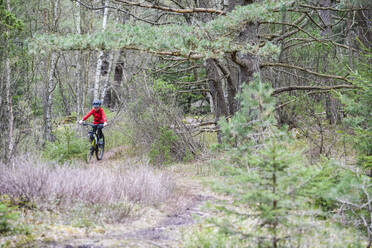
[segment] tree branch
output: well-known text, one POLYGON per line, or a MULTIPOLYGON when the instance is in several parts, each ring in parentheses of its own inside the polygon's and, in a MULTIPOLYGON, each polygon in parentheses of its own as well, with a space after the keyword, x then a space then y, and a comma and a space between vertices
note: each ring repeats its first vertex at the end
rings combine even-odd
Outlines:
POLYGON ((315 40, 308 38, 303 38, 295 37, 297 38, 292 38, 289 40, 287 40, 287 42, 294 41, 304 41, 297 44, 291 44, 285 47, 284 49, 287 49, 293 46, 300 45, 305 43, 318 42, 326 43, 328 42, 335 46, 337 46, 346 49, 353 49, 351 50, 356 51, 358 50, 354 48, 343 44, 338 43, 328 38, 325 39, 315 40))
POLYGON ((308 8, 316 10, 328 10, 340 12, 347 12, 358 11, 365 10, 369 10, 372 8, 353 8, 343 9, 339 9, 331 7, 324 7, 308 5, 304 4, 302 4, 298 5, 301 7, 308 8))
POLYGON ((344 77, 335 75, 326 74, 320 73, 298 66, 288 64, 280 63, 261 63, 260 66, 260 68, 267 67, 283 67, 288 68, 295 69, 314 75, 320 77, 336 79, 351 83, 351 81, 346 78, 347 76, 344 77))
POLYGON ((327 91, 337 89, 354 89, 359 88, 359 87, 352 85, 336 85, 334 86, 292 86, 279 88, 274 90, 272 94, 272 96, 274 96, 284 92, 292 91, 297 90, 314 90, 327 91))
POLYGON ((155 5, 154 4, 152 5, 141 3, 133 2, 125 0, 113 0, 116 2, 123 4, 145 8, 156 9, 164 11, 179 13, 185 14, 186 13, 198 13, 196 12, 203 13, 208 13, 221 15, 225 15, 226 13, 223 11, 215 9, 207 8, 198 8, 180 9, 163 6, 155 5))
POLYGON ((154 25, 160 25, 177 24, 173 22, 161 23, 153 22, 139 17, 131 13, 129 12, 131 11, 126 10, 116 7, 107 5, 105 6, 100 6, 96 7, 92 6, 87 6, 89 5, 79 0, 71 0, 78 3, 88 9, 93 10, 101 10, 107 8, 115 10, 126 14, 130 16, 131 16, 137 20, 142 21, 149 24, 154 25))
POLYGON ((318 40, 318 39, 307 31, 305 30, 301 27, 293 23, 277 22, 265 21, 261 21, 263 22, 259 22, 259 24, 272 24, 283 25, 287 25, 293 27, 306 34, 310 37, 314 39, 314 40, 318 40))
MULTIPOLYGON (((184 54, 178 51, 154 51, 150 49, 146 48, 142 48, 133 46, 123 46, 119 48, 121 49, 134 50, 148 53, 161 56, 167 56, 182 57, 188 60, 197 60, 202 58, 205 57, 201 54, 194 53, 184 54)), ((89 51, 97 51, 97 49, 89 48, 83 48, 85 49, 77 48, 66 48, 68 49, 60 48, 56 48, 53 50, 60 51, 78 51, 82 50, 89 51)), ((102 50, 105 50, 105 47, 101 47, 102 50)))

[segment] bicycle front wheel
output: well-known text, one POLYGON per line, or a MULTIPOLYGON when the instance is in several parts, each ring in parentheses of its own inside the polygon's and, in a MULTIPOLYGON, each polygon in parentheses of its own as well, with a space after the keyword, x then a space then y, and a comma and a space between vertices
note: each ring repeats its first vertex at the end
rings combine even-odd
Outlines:
POLYGON ((94 152, 94 148, 95 147, 91 146, 87 153, 87 162, 88 164, 91 160, 93 156, 94 152))
POLYGON ((104 153, 105 139, 103 134, 102 137, 99 143, 97 144, 96 155, 97 160, 101 160, 103 157, 104 153))

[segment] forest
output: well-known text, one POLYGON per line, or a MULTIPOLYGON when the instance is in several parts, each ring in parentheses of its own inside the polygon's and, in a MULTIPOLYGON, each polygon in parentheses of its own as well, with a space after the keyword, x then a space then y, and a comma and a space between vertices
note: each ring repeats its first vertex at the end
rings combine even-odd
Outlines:
MULTIPOLYGON (((346 247, 351 248, 372 247, 372 2, 368 0, 22 0, 0 0, 0 248, 23 247, 101 248, 108 247, 272 247, 346 247), (108 120, 103 129, 104 137, 94 136, 89 125, 80 125, 92 108, 92 102, 99 102, 108 120)), ((92 116, 84 122, 92 123, 92 116)))

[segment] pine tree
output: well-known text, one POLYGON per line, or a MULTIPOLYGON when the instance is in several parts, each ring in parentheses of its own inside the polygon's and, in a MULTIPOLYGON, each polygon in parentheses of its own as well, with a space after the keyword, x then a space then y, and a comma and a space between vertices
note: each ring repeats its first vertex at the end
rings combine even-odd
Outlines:
POLYGON ((255 219, 256 223, 252 230, 247 229, 243 230, 230 222, 220 223, 216 220, 212 221, 220 227, 223 231, 254 242, 259 247, 286 247, 299 242, 301 234, 300 230, 305 229, 306 217, 305 205, 308 201, 301 190, 311 178, 311 170, 305 166, 300 153, 293 149, 292 138, 285 129, 280 129, 275 126, 274 109, 274 103, 271 97, 272 90, 268 85, 256 80, 253 84, 244 88, 241 97, 241 108, 231 120, 222 122, 221 126, 225 145, 230 155, 230 164, 225 167, 224 183, 216 184, 216 188, 232 196, 235 204, 240 209, 247 209, 242 212, 229 209, 225 207, 220 208, 230 215, 243 221, 250 219, 255 219))

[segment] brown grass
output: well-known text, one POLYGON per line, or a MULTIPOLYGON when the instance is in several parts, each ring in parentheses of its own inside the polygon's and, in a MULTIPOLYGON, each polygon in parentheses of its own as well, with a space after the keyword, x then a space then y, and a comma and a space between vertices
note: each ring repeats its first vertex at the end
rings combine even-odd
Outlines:
POLYGON ((75 203, 100 204, 114 204, 120 202, 132 202, 150 205, 159 204, 167 200, 172 194, 174 190, 174 184, 169 174, 157 170, 145 165, 124 169, 120 165, 110 168, 106 168, 102 165, 88 168, 76 167, 72 167, 67 165, 59 166, 55 166, 29 158, 23 157, 16 160, 16 166, 10 168, 0 164, 0 196, 5 194, 13 199, 31 202, 40 207, 45 206, 61 206, 65 207, 75 203))

